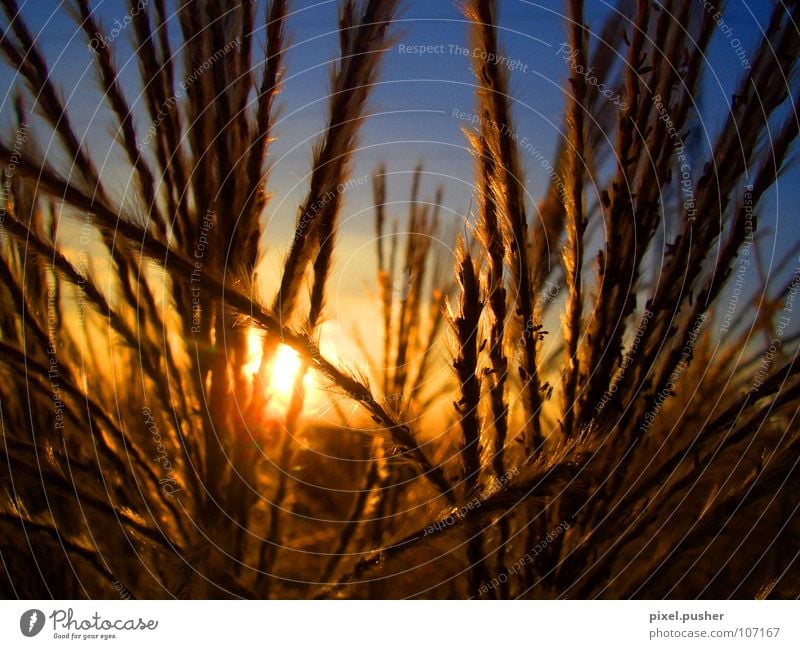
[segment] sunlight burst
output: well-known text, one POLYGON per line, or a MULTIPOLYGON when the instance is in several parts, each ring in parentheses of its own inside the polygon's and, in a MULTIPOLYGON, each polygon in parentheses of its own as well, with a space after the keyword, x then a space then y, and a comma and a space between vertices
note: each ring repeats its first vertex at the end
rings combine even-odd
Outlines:
POLYGON ((246 376, 251 377, 255 376, 259 371, 261 366, 263 355, 263 339, 257 329, 252 329, 248 332, 247 343, 247 351, 246 364, 242 367, 242 371, 246 376))
POLYGON ((301 369, 302 361, 297 351, 284 344, 280 344, 277 349, 270 370, 270 378, 269 385, 275 396, 288 400, 291 396, 296 378, 298 373, 301 369))
MULTIPOLYGON (((263 335, 257 328, 249 329, 247 340, 247 352, 246 361, 241 370, 251 381, 262 372, 263 383, 268 403, 268 410, 274 416, 284 416, 291 400, 295 382, 303 367, 303 362, 299 353, 287 345, 281 343, 271 352, 269 357, 264 357, 265 351, 263 335)), ((303 385, 305 392, 305 404, 307 407, 313 399, 312 392, 315 385, 311 371, 304 375, 303 385)))

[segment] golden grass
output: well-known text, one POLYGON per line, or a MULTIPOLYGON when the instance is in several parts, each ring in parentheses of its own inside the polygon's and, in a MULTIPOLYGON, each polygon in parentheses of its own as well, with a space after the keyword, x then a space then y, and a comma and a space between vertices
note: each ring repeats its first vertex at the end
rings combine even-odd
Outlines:
MULTIPOLYGON (((727 283, 757 225, 756 212, 792 159, 798 101, 773 79, 793 74, 800 49, 798 2, 777 4, 726 120, 703 159, 688 161, 684 140, 715 22, 700 3, 666 2, 659 12, 644 0, 600 27, 605 45, 590 36, 582 0, 567 0, 565 25, 570 52, 563 135, 548 191, 537 204, 527 198, 523 157, 515 135, 509 74, 488 56, 474 58, 478 128, 465 130, 475 155, 475 210, 451 232, 441 224, 442 194, 423 202, 424 168, 415 169, 407 219, 400 220, 387 202, 387 167, 375 171, 376 290, 382 337, 376 371, 367 377, 348 368, 350 361, 319 351, 343 197, 382 53, 390 46, 399 0, 343 1, 339 12, 340 57, 332 67, 327 123, 313 150, 310 180, 274 298, 261 304, 255 271, 263 252, 270 144, 283 71, 290 1, 272 0, 263 18, 267 42, 260 65, 254 65, 256 15, 251 2, 177 1, 180 55, 168 33, 169 3, 158 0, 132 19, 144 104, 154 129, 141 134, 90 0, 75 0, 70 12, 86 38, 117 140, 135 181, 136 199, 119 202, 81 141, 40 50, 14 0, 0 0, 7 23, 0 50, 22 81, 15 107, 18 133, 0 145, 6 169, 0 249, 0 401, 3 432, 0 461, 0 594, 19 597, 110 597, 121 583, 134 597, 797 597, 799 375, 795 360, 798 335, 779 318, 791 310, 800 272, 785 281, 798 249, 783 259, 781 280, 760 276, 754 294, 771 296, 753 328, 738 327, 721 340, 712 333, 727 283), (282 344, 295 349, 301 361, 285 412, 270 407, 269 380, 282 344), (61 162, 42 154, 29 128, 29 102, 59 142, 61 162), (326 419, 310 416, 304 376, 329 384, 326 419), (461 231, 452 270, 433 253, 431 240, 461 231), (579 70, 588 67, 624 101, 613 106, 579 70), (264 335, 261 366, 251 366, 253 329, 264 335), (667 238, 660 271, 651 282, 659 235, 667 238), (561 330, 545 332, 542 320, 558 308, 561 330), (174 99, 180 73, 192 78, 184 98, 174 99), (444 381, 436 374, 443 355, 454 371, 444 381), (564 294, 542 298, 550 286, 564 287, 564 294), (690 164, 689 185, 681 185, 683 163, 690 164)), ((501 56, 496 0, 469 0, 464 7, 473 46, 501 56)), ((742 317, 761 308, 741 302, 742 317)))

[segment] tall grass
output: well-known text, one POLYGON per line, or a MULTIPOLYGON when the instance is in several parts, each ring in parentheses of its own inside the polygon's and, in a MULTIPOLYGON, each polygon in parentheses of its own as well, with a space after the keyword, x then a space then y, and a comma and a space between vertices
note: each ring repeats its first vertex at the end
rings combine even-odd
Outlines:
POLYGON ((593 35, 580 0, 567 0, 563 133, 549 188, 539 201, 531 201, 513 113, 509 71, 492 62, 503 54, 496 0, 468 0, 463 8, 473 46, 488 55, 474 58, 477 127, 464 129, 475 158, 475 209, 452 228, 445 227, 442 192, 423 200, 424 167, 415 170, 405 219, 387 199, 390 174, 383 165, 374 172, 376 300, 383 340, 370 372, 357 372, 320 342, 344 199, 338 188, 348 180, 382 55, 391 45, 399 0, 344 0, 339 11, 340 55, 331 70, 327 122, 313 148, 310 178, 273 297, 264 301, 256 272, 268 237, 270 146, 283 76, 291 1, 272 0, 260 20, 251 2, 175 2, 157 1, 130 15, 148 131, 144 133, 90 0, 74 0, 68 9, 87 42, 118 146, 131 171, 129 188, 110 186, 74 124, 35 37, 14 0, 0 0, 6 21, 0 51, 22 80, 14 107, 18 128, 0 146, 5 175, 0 250, 0 401, 3 441, 0 451, 0 593, 16 597, 113 597, 119 583, 135 597, 797 597, 798 591, 798 327, 788 322, 797 288, 797 246, 738 304, 742 321, 715 335, 733 275, 759 248, 758 212, 792 159, 799 99, 788 92, 800 52, 799 2, 776 3, 724 121, 705 152, 690 152, 684 141, 697 102, 716 19, 701 3, 622 1, 593 35), (275 408, 274 365, 298 359, 286 408, 275 408), (306 377, 325 385, 326 419, 311 416, 306 377), (451 269, 431 249, 434 237, 457 240, 451 269), (37 139, 46 131, 58 145, 44 154, 37 139), (597 90, 599 82, 619 93, 616 104, 597 90), (442 380, 442 358, 454 370, 442 380), (184 98, 175 92, 190 77, 184 98))

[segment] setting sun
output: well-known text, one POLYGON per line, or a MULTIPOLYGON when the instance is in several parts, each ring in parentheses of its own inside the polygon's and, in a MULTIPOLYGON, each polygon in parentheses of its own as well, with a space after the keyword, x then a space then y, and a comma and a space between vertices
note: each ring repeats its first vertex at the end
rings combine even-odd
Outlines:
POLYGON ((247 376, 252 377, 259 372, 261 366, 263 355, 263 338, 256 329, 252 329, 248 332, 247 343, 247 359, 246 363, 242 368, 242 372, 247 376))
POLYGON ((270 379, 269 383, 270 389, 276 397, 287 399, 290 398, 297 375, 300 370, 302 365, 302 361, 298 353, 290 347, 284 344, 280 344, 277 349, 274 359, 270 368, 269 375, 270 379))
MULTIPOLYGON (((242 366, 243 374, 252 380, 262 372, 263 383, 268 403, 268 409, 272 416, 284 417, 291 400, 295 381, 303 366, 303 362, 298 352, 282 342, 275 347, 269 347, 268 357, 264 357, 265 350, 263 335, 258 329, 253 328, 248 331, 246 363, 242 366)), ((306 372, 303 379, 303 386, 305 390, 305 405, 307 409, 311 404, 314 381, 312 372, 306 372)))

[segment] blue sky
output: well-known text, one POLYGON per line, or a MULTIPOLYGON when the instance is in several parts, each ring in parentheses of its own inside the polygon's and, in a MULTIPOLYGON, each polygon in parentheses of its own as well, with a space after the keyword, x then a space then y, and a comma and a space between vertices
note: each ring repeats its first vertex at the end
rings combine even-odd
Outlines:
MULTIPOLYGON (((472 195, 472 160, 461 132, 464 122, 453 117, 454 110, 471 112, 474 104, 470 59, 457 53, 456 46, 467 46, 466 25, 456 4, 450 0, 405 0, 396 31, 397 43, 384 59, 383 73, 371 101, 373 115, 364 128, 353 172, 355 178, 369 174, 383 160, 391 174, 388 193, 398 215, 404 214, 411 171, 419 161, 426 166, 423 194, 432 198, 436 185, 444 184, 446 203, 454 223, 462 219, 472 195), (401 46, 437 46, 441 53, 419 56, 401 53, 401 46)), ((339 39, 335 32, 337 9, 336 0, 295 0, 289 26, 292 45, 287 57, 288 71, 281 101, 282 117, 276 128, 270 189, 274 194, 268 215, 268 261, 279 261, 284 252, 309 173, 311 140, 324 124, 329 73, 327 64, 335 57, 339 39)), ((516 128, 551 161, 561 124, 562 86, 567 64, 556 52, 563 38, 562 1, 502 0, 500 16, 502 41, 508 55, 526 69, 511 74, 516 128)), ((87 47, 58 1, 20 0, 24 13, 38 37, 69 102, 77 127, 84 132, 107 178, 125 177, 119 152, 110 148, 108 110, 100 104, 87 47)), ((343 219, 343 246, 339 254, 338 277, 344 293, 360 293, 371 273, 372 248, 369 243, 372 232, 371 189, 367 182, 348 192, 343 219)), ((725 35, 717 33, 712 43, 700 110, 705 130, 713 136, 723 118, 742 67, 725 35)), ((793 206, 797 204, 800 174, 793 168, 760 209, 760 225, 773 233, 762 241, 768 262, 796 241, 800 234, 793 206)), ((770 0, 730 0, 726 18, 745 47, 752 50, 771 7, 770 0)), ((129 100, 139 93, 136 63, 131 57, 130 34, 124 32, 114 44, 129 100)), ((0 75, 2 124, 9 125, 12 116, 10 97, 15 75, 2 65, 0 75)), ((545 172, 529 156, 525 159, 530 194, 540 197, 548 181, 545 172)), ((94 1, 106 27, 128 12, 123 0, 94 1)), ((589 25, 598 31, 610 7, 602 0, 587 1, 589 25)), ((143 132, 149 124, 143 115, 139 125, 143 132)))

